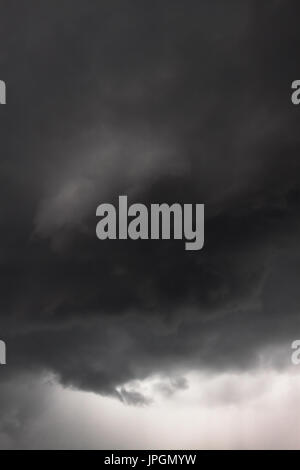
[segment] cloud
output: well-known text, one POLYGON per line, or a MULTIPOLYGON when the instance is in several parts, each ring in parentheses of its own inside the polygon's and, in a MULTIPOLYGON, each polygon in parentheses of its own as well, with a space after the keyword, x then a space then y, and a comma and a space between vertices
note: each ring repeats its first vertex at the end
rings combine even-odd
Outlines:
MULTIPOLYGON (((155 374, 183 376, 187 370, 239 371, 256 367, 265 352, 283 347, 281 357, 269 357, 275 368, 289 363, 290 344, 300 330, 298 306, 299 202, 298 113, 290 104, 290 82, 298 74, 296 34, 298 4, 273 1, 264 7, 252 2, 193 2, 187 7, 181 2, 148 3, 116 2, 52 2, 42 8, 33 0, 15 9, 7 3, 0 24, 8 50, 1 55, 10 95, 9 106, 1 107, 5 123, 0 129, 3 155, 0 191, 2 205, 0 282, 1 334, 8 347, 7 378, 27 372, 55 374, 62 384, 136 403, 146 401, 144 396, 125 387, 130 381, 142 380, 155 374), (128 194, 132 202, 197 202, 206 204, 206 248, 198 253, 187 253, 178 242, 156 241, 99 241, 95 235, 95 209, 102 202, 114 202, 120 194, 128 194)), ((165 393, 171 395, 185 383, 162 384, 165 393)))
POLYGON ((204 375, 192 373, 188 375, 189 388, 167 396, 152 387, 158 382, 148 379, 142 384, 144 388, 151 389, 154 400, 149 406, 126 406, 120 401, 90 393, 63 388, 51 380, 24 376, 21 381, 11 381, 10 391, 15 399, 15 390, 19 389, 18 400, 6 400, 2 403, 6 414, 15 415, 14 421, 18 422, 17 431, 10 427, 2 428, 0 447, 14 449, 163 449, 298 449, 300 445, 299 438, 299 375, 297 368, 279 373, 266 368, 249 373, 233 374, 229 373, 204 375))

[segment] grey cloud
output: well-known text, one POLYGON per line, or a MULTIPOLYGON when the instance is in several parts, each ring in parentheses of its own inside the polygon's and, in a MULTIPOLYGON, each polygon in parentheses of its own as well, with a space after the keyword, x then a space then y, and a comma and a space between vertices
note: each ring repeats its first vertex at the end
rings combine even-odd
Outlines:
MULTIPOLYGON (((0 191, 2 207, 0 280, 1 332, 9 347, 8 376, 28 371, 52 371, 66 385, 117 397, 127 402, 141 402, 145 398, 124 388, 126 383, 158 373, 175 373, 192 368, 221 370, 251 368, 259 359, 259 353, 266 348, 289 343, 299 328, 297 270, 299 227, 299 112, 290 105, 289 84, 297 76, 297 3, 268 2, 268 7, 256 2, 189 2, 113 2, 53 1, 42 8, 37 0, 24 3, 3 2, 4 14, 0 20, 0 40, 8 49, 0 53, 1 72, 9 84, 8 106, 0 108, 3 158, 0 191), (99 242, 95 235, 95 209, 100 202, 113 202, 124 192, 137 202, 204 202, 206 206, 206 249, 196 254, 186 253, 179 242, 99 242)), ((179 385, 171 384, 170 392, 179 385)))

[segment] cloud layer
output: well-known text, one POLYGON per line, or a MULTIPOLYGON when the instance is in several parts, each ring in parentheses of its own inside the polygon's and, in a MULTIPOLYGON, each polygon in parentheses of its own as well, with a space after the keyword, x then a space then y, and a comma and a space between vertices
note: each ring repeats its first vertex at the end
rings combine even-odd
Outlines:
MULTIPOLYGON (((124 387, 131 380, 141 380, 158 373, 183 377, 187 370, 239 371, 256 367, 263 357, 275 367, 283 367, 290 362, 290 345, 299 331, 299 211, 300 207, 299 112, 290 102, 290 85, 299 71, 297 39, 299 4, 274 0, 265 5, 255 1, 190 1, 188 6, 181 1, 148 2, 120 1, 106 2, 52 1, 42 7, 38 1, 30 0, 23 4, 1 1, 0 38, 6 49, 0 51, 0 76, 7 81, 7 105, 0 108, 1 168, 0 337, 8 342, 8 366, 0 372, 3 383, 25 373, 53 372, 63 384, 136 403, 148 401, 142 393, 124 387), (154 241, 99 241, 95 234, 97 204, 116 201, 119 194, 127 194, 131 202, 206 203, 205 250, 187 253, 180 242, 154 241)), ((166 393, 185 386, 184 378, 166 387, 166 393)))

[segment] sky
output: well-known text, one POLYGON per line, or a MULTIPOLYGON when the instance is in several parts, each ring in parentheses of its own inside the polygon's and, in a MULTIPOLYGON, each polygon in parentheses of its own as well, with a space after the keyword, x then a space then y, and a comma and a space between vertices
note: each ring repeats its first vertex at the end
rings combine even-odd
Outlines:
POLYGON ((84 448, 101 449, 193 449, 300 448, 299 415, 300 368, 291 363, 291 343, 299 338, 300 211, 299 109, 291 103, 291 83, 300 77, 298 19, 300 11, 299 2, 240 0, 151 0, 44 0, 0 0, 0 79, 6 81, 7 103, 0 106, 0 339, 7 343, 7 365, 0 365, 0 449, 84 448), (117 203, 119 195, 127 195, 130 203, 205 203, 205 245, 201 251, 186 251, 182 240, 99 240, 96 235, 96 207, 102 203, 117 203))

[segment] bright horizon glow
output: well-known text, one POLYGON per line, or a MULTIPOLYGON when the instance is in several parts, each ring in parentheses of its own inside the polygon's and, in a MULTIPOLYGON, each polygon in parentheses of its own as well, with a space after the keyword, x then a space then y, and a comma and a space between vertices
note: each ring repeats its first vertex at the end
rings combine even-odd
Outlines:
POLYGON ((187 374, 188 388, 179 390, 170 395, 168 387, 169 381, 155 377, 135 385, 135 389, 146 391, 152 395, 153 402, 146 406, 128 406, 110 397, 103 397, 96 394, 64 388, 53 381, 36 382, 26 387, 27 393, 35 387, 43 397, 43 408, 34 413, 31 419, 24 424, 19 439, 12 435, 1 440, 5 445, 20 448, 49 448, 120 449, 245 449, 300 448, 300 377, 297 367, 285 371, 261 370, 250 373, 234 374, 227 373, 215 375, 187 374))

